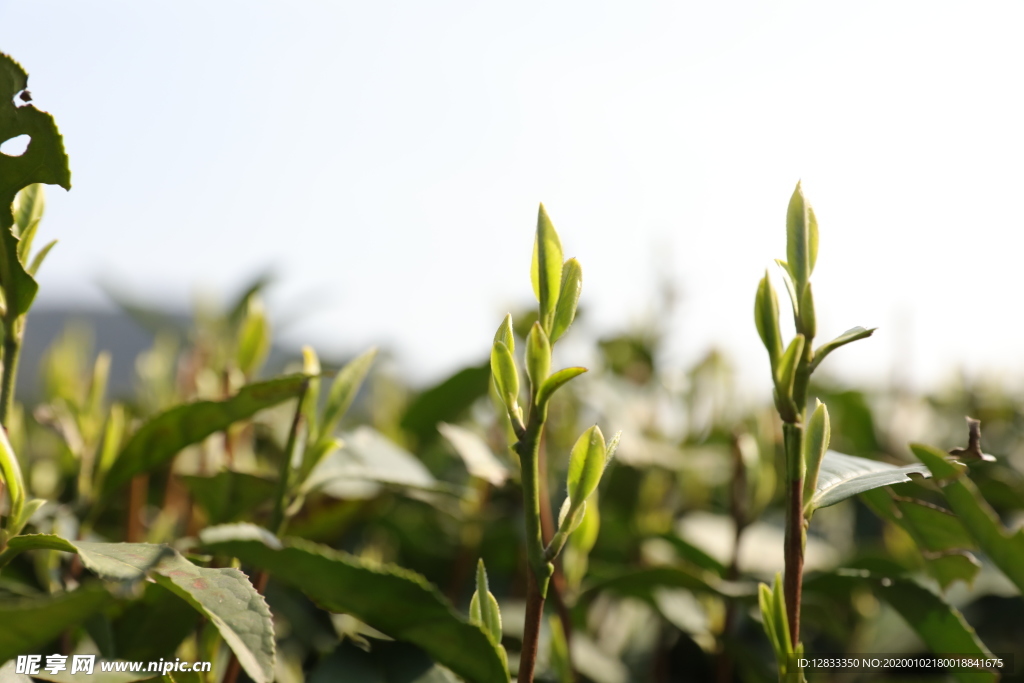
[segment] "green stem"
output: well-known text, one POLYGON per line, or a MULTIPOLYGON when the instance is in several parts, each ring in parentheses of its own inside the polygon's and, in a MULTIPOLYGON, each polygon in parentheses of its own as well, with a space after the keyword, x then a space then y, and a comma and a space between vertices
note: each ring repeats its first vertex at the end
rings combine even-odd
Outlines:
POLYGON ((531 407, 525 431, 515 448, 520 460, 523 486, 527 552, 529 567, 526 618, 524 629, 523 645, 518 678, 519 683, 532 683, 537 653, 544 602, 553 568, 545 555, 542 530, 539 471, 539 459, 540 437, 546 418, 546 409, 537 409, 535 402, 531 407))
POLYGON ((0 388, 0 423, 6 428, 13 405, 18 365, 20 355, 22 336, 24 325, 23 318, 18 317, 12 320, 4 319, 3 366, 2 388, 0 388))
POLYGON ((783 431, 787 470, 787 492, 785 546, 785 566, 784 587, 787 616, 792 646, 796 648, 799 642, 800 628, 800 615, 805 536, 803 509, 803 481, 805 466, 803 447, 803 426, 801 422, 783 424, 783 431))
POLYGON ((309 379, 304 383, 297 401, 295 413, 290 428, 284 456, 281 466, 275 500, 275 505, 268 529, 276 535, 280 536, 283 532, 287 522, 286 515, 288 493, 291 489, 293 468, 292 464, 295 459, 295 453, 299 440, 299 434, 302 421, 304 404, 309 385, 309 379))

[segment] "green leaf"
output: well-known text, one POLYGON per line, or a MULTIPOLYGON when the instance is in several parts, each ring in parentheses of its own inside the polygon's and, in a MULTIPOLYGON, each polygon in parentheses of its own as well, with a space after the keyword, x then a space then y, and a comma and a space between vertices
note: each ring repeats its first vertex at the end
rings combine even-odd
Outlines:
POLYGON ((775 262, 780 267, 782 278, 790 299, 794 321, 799 317, 799 299, 797 296, 795 286, 793 279, 792 273, 787 262, 776 258, 775 262))
POLYGON ((6 493, 9 499, 9 510, 5 528, 12 534, 18 532, 12 528, 22 521, 25 498, 25 486, 19 462, 7 436, 6 429, 0 428, 0 474, 7 489, 6 493))
POLYGON ((828 451, 823 458, 817 484, 806 508, 808 513, 817 509, 830 506, 865 491, 904 482, 912 481, 908 474, 919 474, 926 478, 930 476, 927 467, 920 464, 904 466, 897 466, 882 462, 843 454, 833 451, 828 451))
POLYGON ((1012 534, 1002 526, 996 513, 984 499, 974 484, 966 475, 966 465, 948 460, 946 454, 925 445, 911 444, 911 449, 927 466, 939 484, 952 509, 986 555, 1020 590, 1024 593, 1024 529, 1012 534))
POLYGON ((895 497, 885 489, 876 489, 860 493, 862 499, 876 514, 904 530, 918 546, 926 571, 936 579, 944 591, 956 580, 961 580, 968 584, 972 582, 980 569, 980 563, 967 549, 975 547, 975 543, 958 519, 950 513, 928 503, 911 499, 895 497))
POLYGON ((271 347, 271 337, 270 326, 266 316, 262 302, 256 295, 249 299, 246 314, 239 328, 237 343, 236 361, 239 368, 246 377, 253 377, 265 361, 271 347))
POLYGON ((551 333, 551 343, 554 344, 570 327, 575 317, 582 288, 582 267, 574 257, 563 263, 561 285, 551 333))
POLYGON ((448 670, 432 662, 422 650, 406 643, 372 640, 368 646, 369 651, 363 650, 349 639, 341 642, 329 656, 322 658, 306 680, 310 683, 431 683, 458 683, 458 679, 448 670))
POLYGON ((27 149, 22 155, 15 157, 0 154, 0 283, 4 290, 9 318, 13 319, 28 311, 38 289, 37 283, 25 269, 18 255, 19 239, 11 232, 16 220, 11 207, 19 191, 35 183, 56 184, 70 190, 70 174, 61 136, 51 115, 36 109, 33 105, 15 106, 14 98, 27 87, 27 74, 21 66, 7 55, 0 53, 0 142, 22 135, 28 135, 31 139, 27 149))
POLYGON ((858 326, 850 329, 829 342, 824 344, 815 350, 813 359, 810 365, 812 372, 831 352, 840 347, 858 340, 870 337, 877 328, 866 329, 858 326))
POLYGON ((55 239, 49 242, 40 249, 33 258, 28 267, 28 273, 34 277, 38 271, 46 257, 52 249, 59 241, 55 239))
MULTIPOLYGON (((932 652, 940 655, 949 654, 975 655, 989 658, 991 654, 959 611, 925 588, 907 578, 877 575, 867 571, 847 569, 805 580, 804 594, 817 592, 827 588, 829 584, 847 585, 866 584, 871 586, 876 596, 890 604, 919 636, 932 652)), ((980 671, 952 670, 951 674, 964 683, 993 683, 998 679, 996 674, 980 671)))
POLYGON ((131 581, 139 580, 147 575, 185 601, 212 623, 235 654, 247 674, 257 683, 269 683, 274 677, 275 645, 271 615, 265 601, 240 570, 229 568, 202 568, 194 565, 168 546, 139 543, 97 543, 77 541, 69 543, 78 553, 85 567, 104 578, 131 581))
POLYGON ((784 422, 795 422, 797 418, 797 409, 793 397, 794 385, 798 366, 803 353, 805 339, 802 334, 797 334, 789 344, 779 361, 774 373, 776 406, 784 422))
POLYGON ((236 395, 222 401, 200 401, 176 406, 148 420, 128 439, 108 473, 104 485, 106 493, 110 495, 137 474, 152 470, 168 461, 183 448, 201 441, 212 434, 224 430, 233 423, 250 418, 260 411, 301 395, 308 378, 305 374, 295 374, 244 386, 236 395))
POLYGON ((28 653, 37 652, 67 629, 82 623, 90 616, 111 603, 114 599, 100 584, 88 584, 74 591, 44 597, 0 602, 0 662, 28 653))
POLYGON ((416 435, 422 442, 436 437, 436 425, 440 422, 456 422, 463 418, 470 408, 478 399, 487 395, 491 379, 491 372, 489 362, 465 368, 419 394, 409 405, 401 421, 402 428, 416 435))
POLYGON ((229 470, 224 470, 213 476, 194 476, 188 475, 179 477, 191 493, 196 502, 206 511, 209 523, 218 524, 234 521, 270 501, 276 490, 277 484, 272 480, 251 474, 229 470))
POLYGON ((513 328, 513 322, 511 314, 506 314, 494 337, 493 342, 503 342, 514 355, 515 349, 515 340, 513 328))
POLYGON ((527 373, 534 391, 539 391, 540 387, 550 374, 551 360, 551 345, 545 332, 539 322, 535 322, 527 338, 526 363, 527 373))
POLYGON ((278 580, 303 592, 321 606, 333 612, 349 614, 387 635, 419 646, 438 662, 469 681, 480 683, 506 683, 507 676, 498 651, 485 632, 456 614, 446 599, 419 574, 391 565, 372 563, 328 547, 295 539, 281 544, 263 530, 247 525, 204 529, 200 536, 206 551, 233 556, 245 563, 267 571, 278 580))
POLYGON ((563 254, 559 238, 542 203, 539 209, 533 259, 531 266, 531 278, 535 294, 539 303, 539 315, 542 325, 547 333, 552 333, 555 312, 558 300, 562 276, 563 254))
POLYGON ((782 347, 777 296, 766 271, 765 275, 759 283, 755 299, 755 322, 758 333, 768 353, 772 370, 775 371, 782 353, 782 347))
POLYGON ((324 459, 310 474, 303 486, 304 491, 320 491, 342 499, 350 497, 349 492, 353 483, 373 482, 422 489, 433 489, 438 487, 438 482, 417 457, 369 426, 361 426, 352 432, 343 434, 343 448, 324 459))
POLYGON ((508 347, 501 342, 495 342, 492 347, 491 358, 491 371, 496 383, 499 393, 504 404, 509 411, 514 411, 518 403, 519 385, 518 370, 514 359, 508 347))
POLYGON ((583 595, 592 595, 605 590, 610 590, 618 594, 649 599, 656 588, 682 588, 698 593, 752 601, 756 595, 756 586, 748 582, 736 582, 724 581, 711 572, 685 565, 663 566, 623 570, 617 566, 613 567, 594 563, 591 567, 590 575, 593 580, 585 590, 583 595))
MULTIPOLYGON (((45 193, 43 184, 32 184, 19 191, 16 196, 13 205, 13 213, 15 222, 21 242, 20 246, 27 251, 31 244, 31 239, 27 238, 27 233, 40 223, 45 209, 45 193)), ((21 259, 23 263, 28 254, 21 254, 21 259)))
POLYGON ((816 259, 817 243, 817 225, 809 206, 804 197, 801 185, 799 181, 790 199, 787 211, 787 262, 792 273, 798 300, 802 300, 803 291, 809 280, 816 259))
POLYGON ((803 501, 806 507, 815 491, 822 461, 828 449, 831 433, 829 415, 826 405, 818 400, 817 405, 809 420, 804 437, 805 441, 804 449, 806 464, 803 501))
POLYGON ((593 493, 601 479, 606 463, 607 450, 603 434, 598 426, 594 425, 582 434, 573 447, 570 455, 567 479, 567 490, 570 502, 570 514, 574 513, 587 498, 593 493))
POLYGON ((186 602, 170 591, 156 583, 146 582, 142 598, 132 602, 114 622, 112 628, 116 654, 119 658, 137 661, 155 661, 161 658, 174 659, 174 654, 181 642, 194 630, 201 615, 186 602))
POLYGON ((373 347, 344 366, 335 378, 329 391, 327 402, 324 411, 320 434, 321 438, 332 436, 340 420, 348 410, 366 377, 377 354, 377 348, 373 347))
POLYGON ((503 485, 509 476, 508 468, 497 459, 483 439, 472 432, 459 426, 442 422, 438 426, 439 432, 449 441, 456 452, 462 459, 471 476, 484 480, 494 486, 499 487, 503 485))
POLYGON ((490 593, 485 566, 481 558, 478 562, 476 577, 476 589, 474 595, 479 619, 476 623, 483 628, 485 632, 489 633, 495 644, 500 644, 502 636, 502 626, 499 606, 494 596, 490 593))
POLYGON ((579 367, 570 367, 558 371, 549 376, 542 385, 537 395, 537 406, 543 406, 548 402, 556 390, 574 378, 588 371, 587 368, 579 367))

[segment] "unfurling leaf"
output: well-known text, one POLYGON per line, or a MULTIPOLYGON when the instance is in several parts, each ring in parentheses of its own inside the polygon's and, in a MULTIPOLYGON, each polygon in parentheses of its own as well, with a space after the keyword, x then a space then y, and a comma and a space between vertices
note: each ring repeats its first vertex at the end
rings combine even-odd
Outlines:
POLYGON ((607 451, 604 437, 599 427, 595 425, 584 432, 573 446, 570 456, 567 481, 567 488, 572 512, 576 511, 596 489, 605 468, 607 451))
POLYGON ((547 403, 556 390, 574 378, 586 372, 588 369, 581 367, 570 367, 558 371, 551 375, 545 380, 537 394, 537 405, 541 406, 547 403))
POLYGON ((777 297, 767 272, 758 285, 755 303, 755 321, 758 333, 768 353, 772 370, 776 369, 782 353, 782 347, 777 297))
POLYGON ((805 441, 804 449, 806 461, 806 469, 804 483, 804 506, 808 503, 815 492, 820 468, 828 448, 830 440, 830 422, 828 410, 824 403, 817 401, 815 409, 810 417, 804 437, 805 441))
POLYGON ((515 411, 518 404, 519 385, 518 370, 512 354, 506 345, 500 341, 493 344, 491 355, 491 370, 501 398, 508 411, 515 411))
POLYGON ((270 350, 271 340, 270 328, 262 302, 257 295, 249 298, 245 316, 239 328, 237 343, 236 361, 239 368, 246 377, 253 377, 263 364, 270 350))
POLYGON ((495 644, 500 644, 502 636, 502 627, 499 606, 494 596, 490 593, 485 566, 481 558, 478 562, 476 577, 476 590, 473 596, 470 609, 471 621, 482 627, 491 637, 495 644))
POLYGON ((539 208, 537 228, 531 272, 531 278, 535 294, 539 303, 539 318, 546 332, 551 333, 562 277, 563 253, 559 238, 542 203, 539 208))
POLYGON ((774 373, 776 394, 780 414, 785 422, 795 422, 797 409, 793 400, 794 384, 798 365, 804 349, 805 337, 801 334, 797 334, 786 349, 782 356, 774 373))
POLYGON ((818 235, 817 222, 813 211, 804 196, 801 184, 798 182, 790 200, 787 211, 787 262, 792 275, 798 300, 802 300, 803 292, 813 270, 817 255, 818 235))
POLYGON ((514 355, 515 349, 515 342, 513 330, 513 322, 511 314, 507 314, 500 325, 495 334, 493 342, 503 342, 514 355))
POLYGON ((582 269, 579 263, 575 258, 571 258, 563 264, 561 285, 551 335, 552 345, 568 330, 574 320, 582 287, 582 269))
POLYGON ((326 405, 323 414, 319 435, 321 439, 332 437, 338 423, 350 407, 369 372, 377 353, 377 347, 368 350, 348 363, 339 371, 330 388, 326 405))
POLYGON ((828 355, 837 348, 857 340, 870 337, 877 328, 866 329, 862 327, 855 327, 848 330, 836 338, 819 347, 815 352, 810 368, 813 371, 824 359, 828 355))
POLYGON ((539 322, 535 322, 527 338, 526 362, 527 372, 534 392, 538 392, 540 387, 550 374, 551 358, 551 346, 547 336, 539 322))
POLYGON ((0 473, 7 488, 7 494, 10 502, 7 521, 5 526, 7 531, 12 534, 17 533, 12 527, 22 523, 23 511, 25 500, 25 484, 18 459, 10 443, 5 429, 0 428, 0 473))

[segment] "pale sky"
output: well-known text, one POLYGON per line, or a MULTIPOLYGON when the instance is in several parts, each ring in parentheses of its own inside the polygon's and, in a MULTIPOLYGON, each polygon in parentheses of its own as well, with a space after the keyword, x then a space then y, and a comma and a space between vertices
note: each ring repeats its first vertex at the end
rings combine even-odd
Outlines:
POLYGON ((1024 378, 1020 296, 1024 289, 1024 39, 1024 7, 1018 2, 629 2, 333 2, 0 2, 0 48, 24 64, 36 105, 55 114, 70 156, 74 190, 52 189, 41 239, 61 239, 40 275, 43 301, 100 301, 104 278, 143 298, 184 306, 199 291, 230 292, 269 266, 281 277, 269 307, 280 317, 308 304, 312 311, 286 338, 340 353, 383 342, 396 350, 403 366, 425 381, 482 358, 506 309, 530 302, 529 261, 538 202, 545 202, 567 252, 583 263, 587 334, 625 327, 649 311, 659 280, 668 278, 683 292, 666 355, 669 364, 682 365, 716 344, 731 353, 745 383, 767 393, 768 366, 751 318, 754 293, 763 270, 785 254, 784 209, 798 178, 817 211, 822 239, 814 282, 822 340, 855 325, 880 326, 879 333, 827 361, 836 374, 856 382, 886 378, 895 366, 916 386, 934 386, 960 366, 1024 378))

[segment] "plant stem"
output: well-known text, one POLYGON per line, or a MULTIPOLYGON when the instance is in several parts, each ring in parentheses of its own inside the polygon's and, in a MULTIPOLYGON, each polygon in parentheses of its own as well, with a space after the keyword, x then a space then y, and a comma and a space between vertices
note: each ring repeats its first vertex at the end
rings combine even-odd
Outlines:
POLYGON ((803 426, 801 422, 783 424, 784 443, 787 467, 787 485, 784 588, 787 616, 792 646, 795 648, 799 642, 800 630, 800 613, 802 586, 802 576, 804 557, 805 531, 803 509, 803 483, 805 466, 803 448, 803 426))
POLYGON ((3 363, 2 389, 0 387, 0 423, 6 428, 13 404, 24 323, 24 319, 20 317, 13 319, 4 318, 3 363))
POLYGON ((524 510, 526 533, 527 554, 529 563, 526 617, 522 652, 518 677, 519 683, 532 683, 533 679, 544 602, 553 567, 546 559, 542 533, 539 470, 539 457, 540 437, 546 417, 546 411, 537 409, 534 403, 531 407, 525 432, 515 448, 520 459, 524 497, 524 510))
POLYGON ((285 515, 287 506, 287 498, 292 482, 292 464, 295 459, 295 452, 298 445, 298 438, 303 416, 303 408, 310 380, 306 380, 299 395, 294 416, 290 428, 284 456, 281 466, 273 513, 268 528, 271 532, 278 536, 283 533, 287 520, 285 515))

